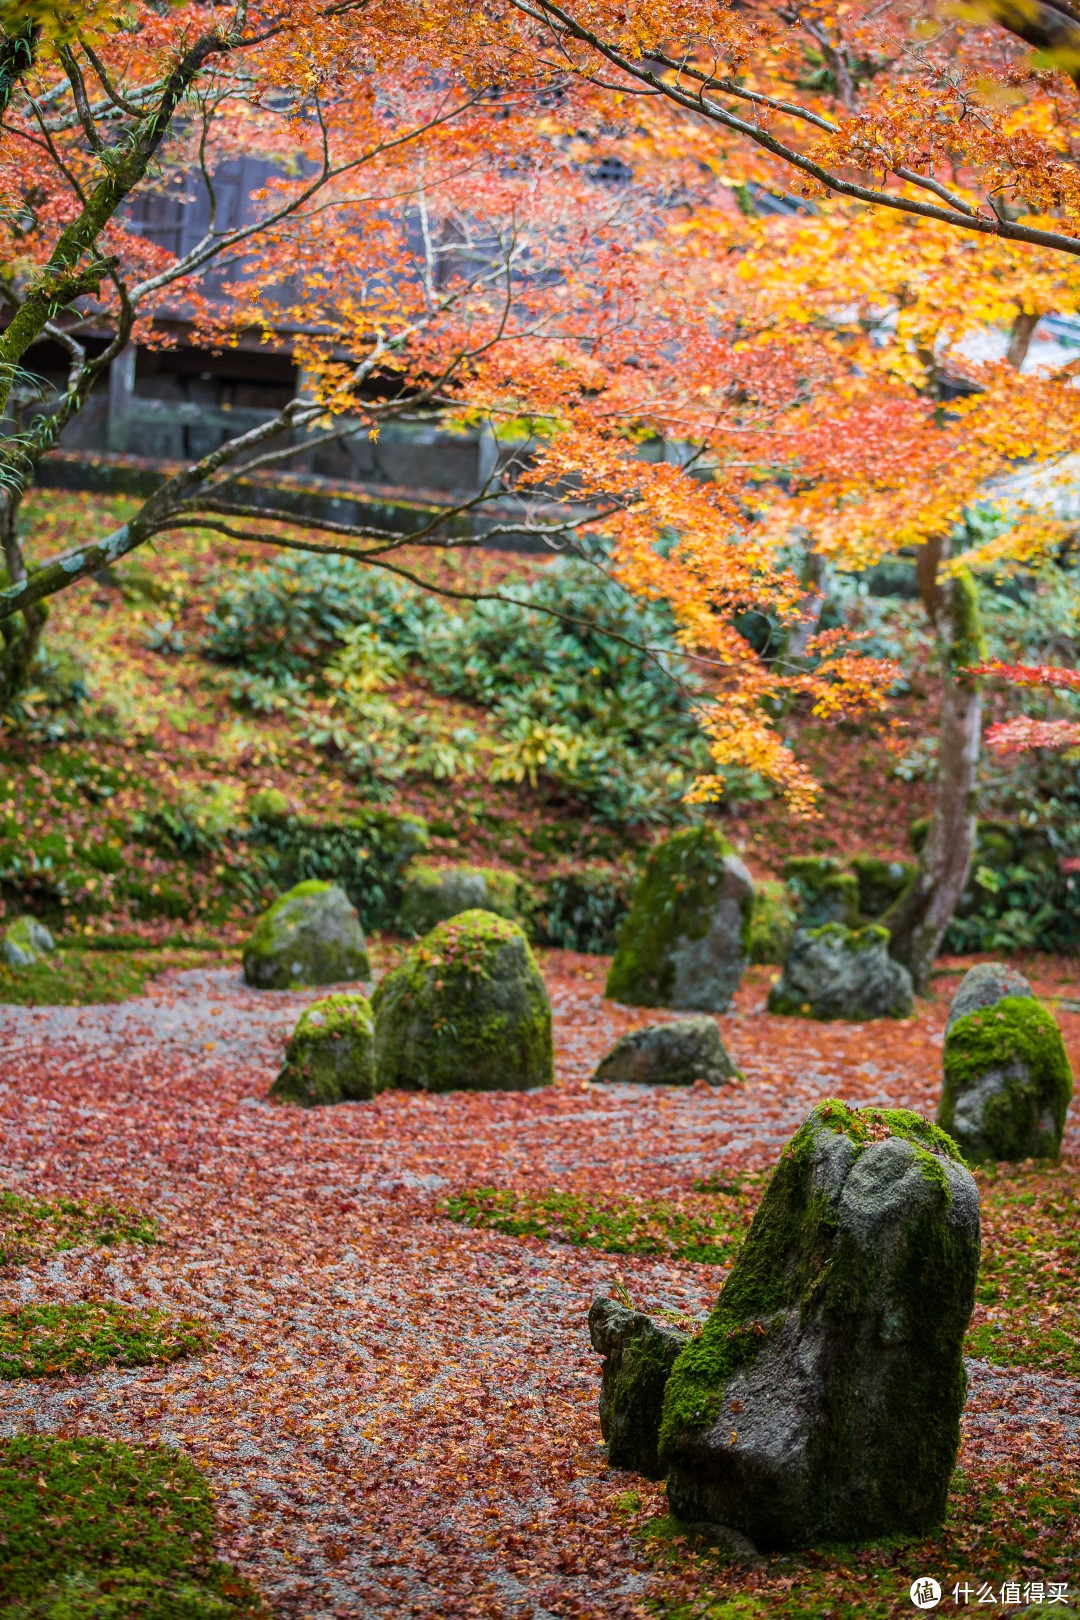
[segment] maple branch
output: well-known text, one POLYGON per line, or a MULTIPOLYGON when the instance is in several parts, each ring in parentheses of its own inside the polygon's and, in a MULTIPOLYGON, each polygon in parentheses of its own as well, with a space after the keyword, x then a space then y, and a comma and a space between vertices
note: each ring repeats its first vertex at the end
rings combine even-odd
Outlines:
MULTIPOLYGON (((947 208, 844 179, 760 127, 706 97, 703 87, 696 95, 658 77, 654 71, 605 42, 599 34, 581 24, 553 0, 509 0, 516 9, 536 20, 540 12, 549 25, 554 18, 570 34, 630 77, 653 88, 684 109, 696 113, 743 137, 828 190, 863 202, 930 219, 979 234, 1006 239, 1080 256, 1080 238, 1019 224, 996 214, 992 220, 974 211, 966 212, 951 198, 947 208)), ((934 192, 938 184, 923 178, 915 182, 934 192)))

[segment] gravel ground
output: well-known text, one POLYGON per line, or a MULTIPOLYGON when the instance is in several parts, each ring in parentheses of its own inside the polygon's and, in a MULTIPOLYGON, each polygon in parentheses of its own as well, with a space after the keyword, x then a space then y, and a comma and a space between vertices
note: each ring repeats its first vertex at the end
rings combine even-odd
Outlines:
MULTIPOLYGON (((637 1303, 703 1313, 716 1295, 717 1269, 596 1253, 453 1226, 437 1210, 445 1191, 463 1185, 551 1184, 603 1192, 680 1190, 705 1173, 767 1166, 819 1096, 934 1109, 945 1007, 936 1003, 910 1025, 819 1026, 764 1015, 765 974, 752 972, 722 1030, 747 1083, 709 1091, 585 1086, 590 1070, 614 1039, 649 1016, 603 1002, 598 959, 551 952, 546 967, 556 1015, 558 1085, 540 1094, 404 1096, 307 1112, 265 1102, 284 1038, 309 995, 249 991, 229 970, 180 973, 129 1004, 72 1008, 0 1008, 0 1184, 33 1192, 123 1197, 160 1216, 166 1239, 156 1248, 71 1251, 0 1277, 7 1301, 104 1295, 201 1314, 221 1332, 212 1353, 174 1366, 0 1386, 0 1430, 89 1433, 177 1442, 210 1471, 222 1512, 222 1551, 259 1585, 282 1617, 638 1615, 649 1570, 611 1505, 632 1480, 606 1471, 595 1413, 598 1376, 584 1321, 590 1299, 621 1275, 637 1303)), ((1029 1462, 1080 1464, 1080 1382, 973 1363, 961 1461, 993 1459, 1021 1428, 1029 1462)), ((1080 1018, 1062 1014, 1074 1050, 1080 1018)))

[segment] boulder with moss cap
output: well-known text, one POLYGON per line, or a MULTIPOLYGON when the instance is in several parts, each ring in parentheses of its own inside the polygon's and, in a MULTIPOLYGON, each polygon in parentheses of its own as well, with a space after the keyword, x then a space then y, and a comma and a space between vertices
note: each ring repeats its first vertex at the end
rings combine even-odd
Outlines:
POLYGON ((620 932, 604 994, 625 1004, 707 1012, 725 1012, 742 977, 748 955, 754 888, 748 869, 716 830, 706 825, 673 834, 651 853, 620 932))
POLYGON ((279 898, 259 919, 243 952, 243 971, 247 984, 264 989, 283 989, 364 979, 370 975, 370 964, 358 916, 343 889, 331 884, 315 880, 300 883, 279 898))
POLYGON ((1073 1087, 1073 1077, 1061 1033, 1051 1012, 1034 998, 1025 978, 1002 964, 978 964, 965 975, 950 1009, 943 1055, 944 1081, 937 1121, 971 1162, 1056 1157, 1060 1152, 1065 1119, 1073 1087))
POLYGON ((409 950, 400 964, 380 981, 373 997, 376 1063, 380 1086, 443 1092, 450 1090, 527 1090, 553 1082, 552 1014, 544 982, 521 927, 483 910, 471 910, 440 924, 409 950))
POLYGON ((270 1091, 271 1099, 313 1106, 373 1098, 377 1088, 374 1054, 374 1029, 370 1002, 362 995, 338 994, 315 1001, 303 1012, 286 1047, 283 1065, 270 1091))
POLYGON ((523 921, 535 897, 527 884, 514 873, 493 868, 468 866, 440 867, 427 862, 413 861, 405 872, 397 924, 401 932, 414 937, 423 935, 436 925, 466 911, 479 909, 516 921, 523 921))
POLYGON ((6 965, 13 967, 30 966, 40 962, 55 950, 55 944, 48 927, 27 914, 19 917, 4 930, 0 947, 0 957, 6 965))
POLYGON ((952 1141, 933 1125, 904 1110, 861 1109, 831 1099, 817 1106, 785 1149, 703 1332, 681 1351, 666 1382, 658 1449, 672 1512, 682 1520, 731 1526, 766 1551, 928 1532, 943 1522, 966 1386, 962 1346, 973 1304, 980 1245, 979 1194, 952 1141))
POLYGON ((861 1021, 887 1017, 908 1017, 913 1011, 913 986, 908 970, 888 956, 889 936, 885 928, 873 924, 856 931, 835 922, 814 929, 800 930, 793 937, 780 981, 772 987, 768 999, 769 1012, 826 1020, 839 1019, 861 1021))
POLYGON ((690 1085, 700 1079, 717 1086, 737 1077, 737 1072, 730 1059, 714 1019, 705 1013, 645 1026, 622 1037, 600 1063, 593 1077, 596 1082, 674 1085, 690 1085))
POLYGON ((588 1322, 592 1346, 602 1357, 599 1409, 600 1429, 608 1448, 608 1460, 612 1467, 635 1471, 649 1478, 663 1477, 658 1460, 659 1429, 665 1384, 677 1357, 688 1342, 687 1334, 608 1298, 597 1297, 590 1308, 588 1322))

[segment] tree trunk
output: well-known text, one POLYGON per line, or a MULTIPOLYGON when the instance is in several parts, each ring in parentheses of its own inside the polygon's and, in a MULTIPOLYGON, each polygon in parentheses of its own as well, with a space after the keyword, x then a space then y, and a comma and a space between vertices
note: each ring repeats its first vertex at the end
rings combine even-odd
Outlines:
MULTIPOLYGON (((12 701, 30 682, 33 667, 39 651, 48 612, 44 603, 33 603, 12 618, 0 621, 0 718, 12 701)), ((18 583, 26 578, 26 568, 17 536, 18 495, 11 490, 0 493, 0 544, 4 560, 0 567, 0 584, 18 583)))
POLYGON ((978 766, 981 728, 981 699, 978 680, 963 671, 983 656, 977 592, 973 578, 965 573, 945 592, 949 612, 943 618, 945 683, 939 729, 939 758, 934 806, 914 883, 881 920, 891 934, 890 953, 909 968, 917 993, 926 993, 932 965, 968 877, 975 844, 978 766))

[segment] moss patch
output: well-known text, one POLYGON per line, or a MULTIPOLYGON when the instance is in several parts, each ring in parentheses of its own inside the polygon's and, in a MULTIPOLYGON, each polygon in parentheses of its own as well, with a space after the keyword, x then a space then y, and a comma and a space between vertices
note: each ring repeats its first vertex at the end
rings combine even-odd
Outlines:
POLYGON ((185 969, 209 965, 220 960, 218 953, 181 949, 137 949, 105 952, 88 947, 61 949, 43 961, 17 969, 0 964, 0 1003, 26 1005, 72 1005, 120 1002, 143 994, 148 981, 170 968, 185 969))
POLYGON ((729 1265, 742 1242, 760 1192, 761 1178, 748 1176, 732 1183, 730 1188, 707 1195, 688 1196, 683 1200, 613 1198, 604 1202, 555 1189, 539 1194, 483 1187, 465 1189, 446 1198, 442 1211, 453 1221, 514 1236, 530 1236, 613 1253, 657 1256, 719 1266, 729 1265))
POLYGON ((978 1172, 984 1227, 984 1241, 973 1317, 966 1344, 967 1354, 985 1358, 995 1365, 1033 1367, 1061 1375, 1080 1377, 1080 1192, 1074 1167, 1058 1165, 1026 1169, 1004 1165, 978 1172))
POLYGON ((439 923, 469 910, 480 909, 525 924, 537 906, 536 893, 513 872, 489 867, 473 866, 438 867, 429 863, 413 861, 404 875, 402 899, 396 926, 409 937, 423 936, 439 923))
POLYGON ((269 1614, 257 1593, 227 1565, 214 1559, 215 1517, 210 1490, 202 1473, 181 1453, 163 1446, 131 1446, 99 1439, 61 1439, 22 1436, 0 1440, 0 1586, 5 1620, 220 1620, 269 1614))
POLYGON ((1013 1160, 1057 1154, 1074 1081, 1061 1034, 1051 1013, 1029 996, 1010 996, 957 1020, 946 1038, 944 1053, 944 1082, 938 1119, 943 1129, 954 1134, 970 1160, 1013 1160), (1001 1079, 993 1093, 975 1107, 968 1098, 990 1070, 999 1071, 1001 1079))
POLYGON ((194 1318, 173 1316, 159 1309, 142 1309, 111 1301, 77 1302, 66 1304, 34 1304, 0 1314, 0 1379, 36 1378, 85 1371, 111 1363, 127 1366, 163 1364, 206 1350, 213 1336, 206 1324, 194 1318))
POLYGON ((61 1199, 53 1202, 36 1200, 14 1191, 0 1191, 0 1265, 21 1265, 36 1256, 79 1247, 128 1243, 153 1244, 158 1238, 157 1221, 135 1209, 106 1202, 91 1203, 72 1199, 61 1199))
POLYGON ((409 951, 398 966, 378 983, 374 996, 376 1066, 380 1086, 434 1090, 521 1090, 550 1083, 553 1078, 551 1011, 544 983, 522 930, 512 922, 475 909, 441 924, 409 951))

